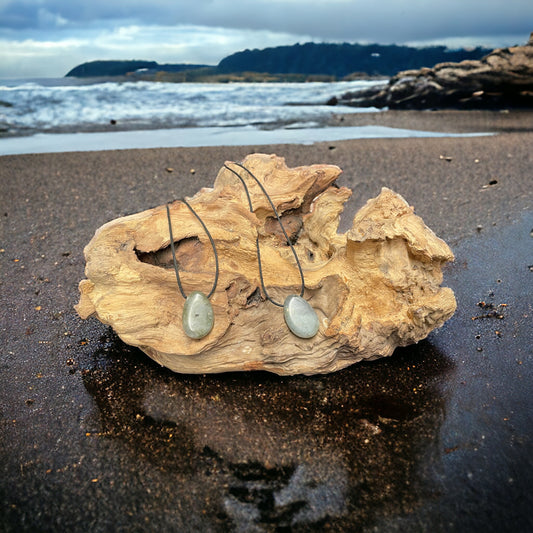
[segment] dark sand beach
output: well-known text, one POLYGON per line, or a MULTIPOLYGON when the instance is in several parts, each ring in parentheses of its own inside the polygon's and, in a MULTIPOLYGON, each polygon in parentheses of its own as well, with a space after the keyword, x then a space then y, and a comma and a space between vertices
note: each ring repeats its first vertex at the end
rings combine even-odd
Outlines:
POLYGON ((349 126, 365 120, 380 120, 391 126, 450 131, 496 131, 494 136, 461 138, 369 139, 307 145, 162 149, 0 156, 0 531, 361 531, 496 532, 533 530, 532 506, 533 458, 533 138, 531 113, 397 112, 374 115, 346 115, 335 119, 349 126), (84 269, 83 249, 99 226, 112 219, 159 205, 211 185, 224 160, 239 160, 251 152, 277 153, 291 166, 330 162, 344 169, 339 183, 354 189, 341 220, 341 231, 348 229, 355 211, 386 186, 403 195, 431 229, 451 245, 457 260, 446 268, 443 284, 454 289, 459 307, 454 318, 417 345, 397 350, 390 358, 356 365, 332 375, 279 377, 261 372, 204 376, 179 376, 159 367, 141 352, 122 343, 111 330, 94 319, 82 321, 73 310, 84 269))

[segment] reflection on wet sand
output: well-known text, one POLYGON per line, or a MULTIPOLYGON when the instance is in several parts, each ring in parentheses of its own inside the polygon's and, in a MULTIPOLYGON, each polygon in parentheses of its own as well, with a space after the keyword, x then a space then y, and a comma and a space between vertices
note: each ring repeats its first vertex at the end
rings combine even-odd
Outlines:
POLYGON ((423 462, 436 453, 440 426, 444 417, 444 400, 439 392, 436 378, 451 369, 451 363, 428 342, 398 351, 389 359, 356 365, 340 373, 314 377, 280 377, 264 373, 250 373, 198 376, 176 375, 156 366, 140 352, 124 344, 110 332, 86 361, 82 372, 84 383, 99 408, 103 434, 107 437, 121 440, 130 454, 138 461, 148 462, 162 473, 174 477, 185 512, 202 513, 213 530, 268 531, 279 528, 308 529, 367 527, 384 516, 408 512, 417 506, 424 488, 420 472, 423 462))

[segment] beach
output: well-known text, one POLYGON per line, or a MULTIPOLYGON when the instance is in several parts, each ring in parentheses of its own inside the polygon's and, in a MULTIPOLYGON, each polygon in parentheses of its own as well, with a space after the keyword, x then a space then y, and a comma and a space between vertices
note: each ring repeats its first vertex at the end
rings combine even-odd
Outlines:
POLYGON ((491 136, 347 140, 304 144, 172 148, 9 155, 0 157, 0 305, 2 358, 0 364, 0 522, 2 531, 272 531, 276 528, 315 531, 525 531, 532 528, 533 416, 530 399, 533 382, 533 186, 533 130, 530 112, 396 112, 343 114, 341 109, 330 119, 342 126, 374 125, 430 131, 495 133, 491 136), (78 283, 84 276, 83 248, 102 224, 121 216, 151 208, 211 186, 222 163, 256 152, 285 156, 288 167, 328 162, 344 170, 337 184, 354 190, 341 218, 340 231, 347 231, 357 210, 386 186, 403 196, 427 225, 451 246, 457 260, 445 268, 443 284, 454 289, 459 307, 450 321, 419 344, 397 350, 390 358, 355 365, 334 375, 279 377, 260 372, 189 377, 170 373, 118 339, 109 328, 92 318, 82 322, 72 307, 78 302, 78 283))

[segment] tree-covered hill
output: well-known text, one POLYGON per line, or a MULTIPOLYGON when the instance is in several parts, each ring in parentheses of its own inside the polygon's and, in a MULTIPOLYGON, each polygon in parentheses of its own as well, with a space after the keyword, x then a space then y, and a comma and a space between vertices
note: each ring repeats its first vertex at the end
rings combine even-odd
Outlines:
POLYGON ((79 65, 69 71, 66 75, 68 77, 94 77, 123 76, 138 71, 142 69, 154 73, 159 71, 168 72, 178 72, 205 67, 205 65, 179 64, 160 64, 155 61, 129 60, 96 60, 79 65))
POLYGON ((435 46, 420 48, 406 46, 369 44, 347 44, 307 43, 302 45, 282 46, 270 48, 240 51, 224 58, 219 64, 217 70, 224 73, 249 71, 264 72, 279 74, 284 73, 323 74, 343 77, 355 72, 365 73, 369 75, 380 75, 391 76, 402 70, 414 69, 450 61, 455 62, 467 59, 479 59, 490 52, 491 50, 478 47, 471 50, 449 50, 443 46, 435 46))
POLYGON ((146 80, 151 77, 168 81, 202 81, 202 77, 209 81, 216 81, 218 76, 236 73, 258 73, 280 75, 328 76, 333 79, 340 79, 353 74, 364 76, 392 76, 399 71, 431 66, 444 62, 457 62, 467 59, 480 59, 492 50, 482 48, 450 50, 443 46, 433 46, 421 48, 395 45, 306 43, 262 49, 246 50, 234 53, 221 60, 218 66, 183 64, 160 64, 154 61, 126 60, 101 60, 84 63, 72 69, 65 75, 73 77, 98 77, 134 75, 142 74, 146 80))

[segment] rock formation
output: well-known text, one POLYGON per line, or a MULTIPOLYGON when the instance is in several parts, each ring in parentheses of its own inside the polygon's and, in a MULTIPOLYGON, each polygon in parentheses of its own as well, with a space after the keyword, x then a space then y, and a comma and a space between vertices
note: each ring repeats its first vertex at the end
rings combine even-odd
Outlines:
MULTIPOLYGON (((264 281, 270 295, 279 301, 300 290, 300 280, 295 261, 264 194, 243 170, 239 172, 249 187, 253 209, 251 213, 242 183, 225 167, 220 170, 212 188, 200 190, 189 202, 208 228, 216 246, 220 270, 219 282, 210 300, 214 313, 214 327, 206 337, 197 340, 187 337, 181 324, 184 301, 178 289, 171 256, 166 206, 162 206, 111 221, 100 228, 85 249, 87 279, 80 281, 80 301, 76 308, 82 319, 93 315, 106 324, 111 325, 124 342, 138 347, 159 363, 181 373, 210 373, 240 370, 267 370, 281 375, 330 373, 362 360, 390 356, 396 347, 418 342, 450 318, 457 306, 451 288, 441 288, 443 264, 454 259, 449 247, 430 230, 401 196, 385 188, 355 215, 351 229, 344 234, 337 233, 339 217, 352 191, 334 184, 341 170, 334 165, 315 165, 288 169, 283 158, 274 155, 252 154, 243 161, 270 194, 301 262, 305 279, 304 297, 319 316, 319 331, 313 338, 301 339, 290 332, 285 322, 283 310, 264 299, 258 268, 256 238, 260 243, 264 281)), ((205 232, 182 201, 170 204, 176 254, 180 267, 182 283, 187 294, 197 290, 207 293, 213 282, 215 263, 213 251, 205 232)))
POLYGON ((527 45, 495 50, 480 60, 468 60, 457 63, 440 63, 431 68, 403 71, 391 78, 388 85, 383 85, 361 91, 347 93, 337 99, 337 103, 353 106, 399 109, 456 108, 471 109, 518 108, 533 107, 533 32, 527 45))

